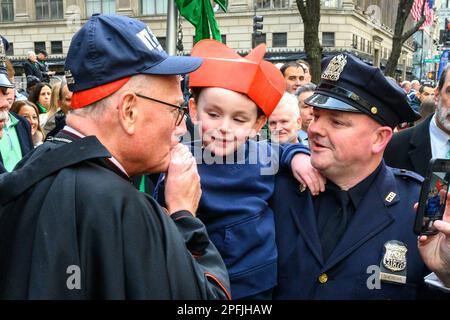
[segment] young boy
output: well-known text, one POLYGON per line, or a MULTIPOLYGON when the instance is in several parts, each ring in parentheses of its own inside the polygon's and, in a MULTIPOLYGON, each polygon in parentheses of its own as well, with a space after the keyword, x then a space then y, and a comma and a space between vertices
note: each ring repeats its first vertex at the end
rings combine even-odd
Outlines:
MULTIPOLYGON (((323 182, 315 170, 311 167, 307 148, 299 145, 274 146, 265 141, 257 142, 252 139, 262 127, 282 96, 285 90, 285 80, 277 68, 263 59, 266 46, 260 45, 244 58, 222 43, 209 39, 198 42, 190 54, 204 58, 202 66, 196 71, 190 74, 189 85, 194 96, 189 101, 190 113, 194 123, 200 127, 201 142, 197 147, 194 142, 191 150, 197 160, 202 189, 202 197, 196 214, 205 224, 211 239, 221 254, 228 269, 231 285, 231 294, 234 299, 270 299, 277 280, 277 253, 275 239, 274 214, 269 205, 273 193, 278 151, 281 168, 292 168, 294 175, 314 193, 324 189, 323 182)), ((157 198, 163 203, 162 180, 157 188, 157 198)))

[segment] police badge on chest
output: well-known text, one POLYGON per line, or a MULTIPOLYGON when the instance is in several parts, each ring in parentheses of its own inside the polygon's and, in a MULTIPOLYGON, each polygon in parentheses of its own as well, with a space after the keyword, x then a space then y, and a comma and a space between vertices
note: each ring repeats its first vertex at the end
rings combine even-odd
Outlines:
POLYGON ((405 284, 407 275, 407 263, 406 254, 408 250, 406 245, 399 241, 395 240, 391 240, 384 244, 384 254, 382 260, 380 264, 380 280, 386 282, 400 284, 405 284))

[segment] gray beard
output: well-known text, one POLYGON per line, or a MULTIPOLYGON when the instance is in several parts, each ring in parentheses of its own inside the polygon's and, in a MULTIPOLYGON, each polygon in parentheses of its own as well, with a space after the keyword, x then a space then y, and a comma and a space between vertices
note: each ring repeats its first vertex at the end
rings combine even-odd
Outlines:
POLYGON ((441 98, 439 98, 439 99, 436 111, 436 117, 439 123, 449 132, 450 132, 450 119, 449 121, 450 113, 450 108, 447 109, 443 108, 441 98))
POLYGON ((0 111, 0 121, 3 121, 8 119, 9 115, 8 116, 8 111, 0 111))

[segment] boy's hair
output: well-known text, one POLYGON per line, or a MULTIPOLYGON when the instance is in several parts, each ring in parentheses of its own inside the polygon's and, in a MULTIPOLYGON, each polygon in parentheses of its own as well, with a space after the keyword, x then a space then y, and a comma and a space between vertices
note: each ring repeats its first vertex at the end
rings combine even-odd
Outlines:
MULTIPOLYGON (((193 87, 189 90, 191 91, 191 96, 194 100, 197 104, 202 90, 204 87, 193 87)), ((257 119, 258 119, 263 116, 266 117, 265 113, 263 112, 259 106, 257 106, 257 119)))

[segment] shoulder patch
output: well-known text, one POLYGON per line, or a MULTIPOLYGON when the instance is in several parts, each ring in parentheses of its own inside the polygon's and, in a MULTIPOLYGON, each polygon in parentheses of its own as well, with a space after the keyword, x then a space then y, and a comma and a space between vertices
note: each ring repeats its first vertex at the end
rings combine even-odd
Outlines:
POLYGON ((413 180, 419 183, 422 183, 424 179, 422 176, 417 173, 410 171, 404 169, 392 168, 392 172, 393 172, 395 176, 402 178, 406 180, 407 179, 413 180))

